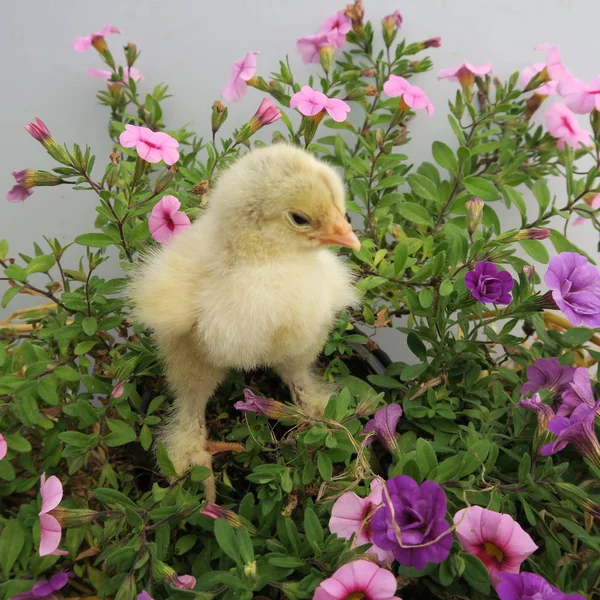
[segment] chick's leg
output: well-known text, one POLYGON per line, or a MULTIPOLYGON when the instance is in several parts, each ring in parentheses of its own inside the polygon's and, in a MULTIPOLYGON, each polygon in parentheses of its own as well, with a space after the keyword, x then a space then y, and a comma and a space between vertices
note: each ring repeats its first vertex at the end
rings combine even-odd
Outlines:
MULTIPOLYGON (((181 337, 176 339, 170 339, 160 344, 166 358, 168 379, 175 392, 175 399, 161 435, 161 439, 178 474, 182 474, 194 465, 206 466, 212 470, 212 452, 223 451, 210 447, 207 440, 205 412, 208 401, 226 374, 226 371, 207 364, 198 353, 191 340, 181 337)), ((205 481, 205 493, 208 500, 214 501, 216 494, 214 474, 205 481)))
POLYGON ((283 381, 289 388, 295 403, 310 416, 322 416, 330 396, 337 392, 336 387, 323 381, 314 371, 313 364, 318 350, 287 361, 274 366, 276 371, 283 381))

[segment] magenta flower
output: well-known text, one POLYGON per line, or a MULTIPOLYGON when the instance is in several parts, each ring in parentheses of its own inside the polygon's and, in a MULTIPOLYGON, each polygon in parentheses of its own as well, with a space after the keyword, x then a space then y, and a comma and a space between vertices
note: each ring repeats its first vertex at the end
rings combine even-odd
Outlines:
POLYGON ((179 153, 177 149, 179 142, 164 132, 155 132, 148 128, 129 124, 125 126, 125 131, 120 134, 119 140, 121 145, 127 148, 131 148, 135 147, 138 154, 142 159, 150 163, 157 163, 162 160, 168 165, 172 165, 179 160, 179 153))
MULTIPOLYGON (((525 89, 534 76, 541 72, 546 67, 546 63, 535 63, 532 65, 522 69, 520 79, 522 87, 525 89)), ((558 82, 550 80, 543 84, 534 90, 536 94, 547 96, 555 95, 557 92, 557 88, 558 82)))
POLYGON ((41 480, 40 492, 42 499, 42 505, 39 514, 40 520, 41 534, 39 550, 39 555, 44 556, 54 554, 67 554, 66 552, 58 550, 58 548, 62 535, 61 525, 55 517, 49 513, 59 505, 63 496, 63 488, 59 479, 55 476, 51 476, 46 480, 45 473, 42 473, 41 480))
POLYGON ((196 578, 190 575, 178 575, 175 573, 168 578, 168 582, 175 587, 186 590, 192 590, 196 584, 196 578))
POLYGON ((25 128, 28 133, 37 141, 43 144, 47 143, 47 141, 51 139, 51 135, 49 130, 45 124, 42 120, 36 117, 34 122, 30 122, 25 128))
POLYGON ((301 412, 294 407, 282 403, 269 398, 262 397, 255 394, 249 389, 244 389, 244 400, 236 402, 234 406, 236 409, 247 412, 252 412, 269 418, 282 419, 298 416, 301 412))
POLYGON ((499 576, 500 581, 496 586, 496 592, 501 600, 586 600, 584 596, 580 594, 566 594, 557 588, 550 585, 542 576, 532 573, 525 572, 520 574, 510 573, 501 573, 499 576))
POLYGON ((561 365, 556 357, 537 359, 532 365, 527 368, 527 380, 520 390, 520 394, 523 395, 541 390, 545 390, 549 391, 555 396, 559 396, 566 390, 573 379, 575 371, 573 367, 561 365))
MULTIPOLYGON (((588 199, 590 200, 586 199, 586 203, 595 211, 600 209, 600 194, 596 194, 592 196, 588 199)), ((586 217, 578 216, 573 222, 573 226, 579 226, 586 222, 586 217)))
POLYGON ((296 49, 301 55, 304 64, 319 63, 321 59, 321 52, 325 49, 334 49, 336 40, 336 33, 331 33, 321 32, 315 35, 300 37, 296 43, 296 49))
POLYGON ((352 600, 356 599, 375 600, 401 600, 395 594, 397 587, 396 578, 391 572, 371 562, 363 560, 357 560, 344 565, 335 572, 332 577, 323 581, 316 590, 312 600, 352 600))
POLYGON ((553 442, 542 447, 539 452, 545 456, 554 454, 562 450, 570 443, 574 446, 581 455, 586 457, 600 468, 600 443, 595 433, 594 424, 596 415, 600 410, 600 400, 591 407, 584 403, 575 408, 569 417, 558 416, 548 423, 548 430, 558 436, 553 442))
POLYGON ((0 460, 4 459, 7 453, 8 448, 7 443, 3 435, 1 433, 0 435, 0 460))
POLYGON ((586 368, 581 367, 574 370, 573 379, 568 386, 562 393, 562 402, 557 411, 557 416, 562 417, 569 417, 576 408, 582 404, 593 407, 596 402, 588 371, 586 368))
POLYGON ((479 262, 474 270, 467 272, 465 279, 465 285, 469 289, 476 300, 483 302, 491 302, 495 304, 510 304, 512 299, 511 294, 514 285, 514 281, 511 275, 506 271, 500 271, 494 263, 486 262, 479 262))
POLYGON ((594 110, 600 110, 600 76, 596 76, 589 84, 583 81, 574 77, 566 77, 559 82, 558 91, 563 98, 567 107, 574 112, 580 114, 588 114, 594 110))
POLYGON ((236 137, 236 143, 244 142, 250 138, 256 132, 266 125, 274 123, 282 117, 281 113, 276 107, 273 101, 269 98, 264 98, 255 114, 251 118, 239 131, 236 137))
POLYGON ((487 568, 493 584, 499 580, 498 574, 502 572, 518 573, 521 565, 538 547, 531 538, 511 516, 482 508, 478 506, 473 506, 456 512, 454 519, 456 536, 465 551, 478 557, 487 568))
POLYGON ((535 47, 535 50, 547 51, 546 64, 548 73, 552 81, 559 83, 572 77, 572 75, 564 66, 560 58, 559 46, 546 44, 541 44, 535 47))
POLYGON ((328 34, 332 34, 330 38, 334 48, 341 48, 346 40, 346 34, 350 31, 352 24, 351 19, 345 15, 344 11, 340 10, 323 22, 320 31, 328 34))
POLYGON ((567 145, 576 150, 580 145, 586 145, 590 140, 590 133, 580 126, 574 113, 562 103, 555 103, 546 111, 545 120, 546 127, 551 135, 557 139, 557 146, 562 150, 567 145))
POLYGON ((548 424, 555 416, 554 410, 542 401, 539 393, 535 393, 531 398, 522 398, 515 406, 519 408, 523 408, 534 411, 536 413, 538 422, 538 431, 542 432, 546 430, 548 424))
POLYGON ((577 326, 581 325, 593 328, 600 327, 600 272, 583 256, 577 253, 569 252, 564 252, 551 258, 548 269, 545 275, 545 283, 552 292, 552 296, 556 304, 566 316, 572 325, 577 326))
POLYGON ((181 203, 177 198, 171 195, 165 195, 152 209, 149 219, 149 229, 152 236, 155 240, 161 243, 165 243, 169 241, 177 234, 190 226, 190 218, 183 212, 179 211, 181 203))
POLYGON ((78 52, 85 52, 94 44, 98 45, 105 36, 111 33, 121 34, 119 29, 111 25, 107 25, 98 32, 85 36, 76 38, 72 45, 73 49, 78 52))
POLYGON ((141 592, 137 595, 136 600, 154 600, 149 594, 146 590, 142 590, 142 592, 141 592))
POLYGON ((41 598, 52 596, 59 590, 66 586, 70 577, 74 576, 74 572, 62 572, 51 576, 49 580, 43 580, 37 581, 29 591, 20 593, 12 596, 11 600, 35 600, 41 598))
MULTIPOLYGON (((111 78, 114 72, 106 70, 93 68, 87 71, 88 75, 94 78, 102 78, 110 84, 123 85, 122 81, 111 81, 111 78)), ((131 78, 136 83, 143 79, 143 77, 138 69, 134 67, 129 68, 124 66, 123 73, 123 80, 127 86, 131 78)))
POLYGON ((243 58, 233 63, 231 71, 230 81, 222 91, 221 94, 224 100, 231 102, 240 100, 245 94, 247 90, 247 81, 254 77, 256 72, 256 57, 260 52, 246 52, 243 58))
POLYGON ((383 87, 386 94, 391 97, 400 97, 408 107, 416 110, 424 108, 431 117, 434 113, 434 109, 433 105, 422 89, 417 86, 411 85, 405 78, 394 75, 390 75, 389 79, 385 82, 383 87))
POLYGON ((464 62, 454 69, 442 69, 438 75, 438 79, 447 79, 450 81, 459 82, 464 87, 472 87, 476 77, 482 78, 492 72, 492 63, 485 63, 481 65, 474 65, 468 62, 464 62))
POLYGON ((32 195, 33 191, 29 188, 33 187, 29 184, 27 176, 33 170, 29 169, 18 171, 12 171, 12 175, 16 181, 16 183, 7 194, 6 199, 10 202, 21 202, 32 195))
POLYGON ((345 493, 337 499, 333 506, 329 526, 330 531, 341 538, 348 539, 354 536, 352 547, 362 546, 371 543, 371 548, 367 551, 374 553, 381 562, 391 564, 393 557, 392 552, 383 550, 375 544, 372 533, 371 520, 375 512, 380 506, 382 502, 382 487, 379 481, 373 480, 371 484, 371 492, 367 497, 363 498, 352 492, 345 493))
POLYGON ((403 412, 400 404, 392 403, 377 411, 372 419, 367 422, 363 430, 363 434, 371 432, 375 432, 375 436, 370 436, 364 441, 364 445, 370 445, 376 437, 386 448, 389 452, 393 453, 397 448, 395 435, 397 424, 403 412))
POLYGON ((341 122, 345 121, 351 109, 347 103, 337 98, 329 98, 324 94, 308 86, 303 86, 300 92, 295 93, 291 98, 290 103, 290 108, 297 108, 303 116, 311 117, 323 112, 327 112, 334 121, 341 122))
POLYGON ((383 505, 375 513, 372 519, 372 537, 376 545, 383 550, 392 551, 396 560, 402 565, 413 567, 420 570, 424 569, 428 562, 441 564, 447 557, 453 542, 449 524, 445 521, 446 508, 446 497, 441 486, 433 481, 425 481, 420 486, 410 477, 401 475, 386 481, 387 493, 383 489, 383 505))
POLYGON ((124 392, 124 382, 120 381, 118 381, 116 385, 113 388, 110 395, 114 398, 116 399, 121 398, 124 392))

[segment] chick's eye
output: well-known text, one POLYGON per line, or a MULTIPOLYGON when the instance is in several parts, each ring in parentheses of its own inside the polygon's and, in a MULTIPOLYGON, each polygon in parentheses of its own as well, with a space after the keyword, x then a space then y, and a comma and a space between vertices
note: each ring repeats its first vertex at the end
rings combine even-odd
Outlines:
POLYGON ((300 214, 299 213, 291 212, 290 215, 291 218, 294 223, 299 226, 305 226, 310 224, 310 222, 307 218, 300 214))

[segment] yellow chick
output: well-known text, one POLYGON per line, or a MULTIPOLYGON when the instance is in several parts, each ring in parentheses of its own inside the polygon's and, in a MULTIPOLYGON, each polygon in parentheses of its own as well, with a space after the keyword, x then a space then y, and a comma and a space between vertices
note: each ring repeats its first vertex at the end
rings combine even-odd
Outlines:
MULTIPOLYGON (((313 372, 312 367, 340 310, 358 303, 352 275, 344 261, 326 248, 332 244, 359 250, 361 244, 346 219, 343 182, 334 170, 302 149, 282 144, 251 151, 221 174, 201 217, 171 241, 148 255, 134 275, 130 290, 137 321, 151 328, 166 364, 166 373, 175 395, 173 407, 164 427, 161 438, 178 473, 183 473, 192 465, 211 466, 211 453, 231 449, 233 445, 206 441, 205 406, 230 369, 273 368, 289 388, 295 402, 309 414, 321 414, 333 390, 313 372)), ((214 476, 207 483, 206 497, 215 500, 214 476)))

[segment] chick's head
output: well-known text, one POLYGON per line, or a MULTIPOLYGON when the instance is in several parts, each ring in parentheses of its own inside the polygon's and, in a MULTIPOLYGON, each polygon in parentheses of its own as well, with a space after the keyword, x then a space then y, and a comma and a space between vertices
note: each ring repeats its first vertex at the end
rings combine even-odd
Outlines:
POLYGON ((337 173, 328 165, 318 160, 308 152, 289 145, 278 144, 265 148, 253 150, 222 174, 211 202, 214 209, 229 214, 231 232, 242 243, 265 247, 284 247, 290 250, 317 248, 326 245, 337 245, 355 249, 360 249, 360 242, 345 217, 345 199, 343 183, 337 173))

